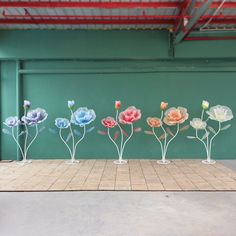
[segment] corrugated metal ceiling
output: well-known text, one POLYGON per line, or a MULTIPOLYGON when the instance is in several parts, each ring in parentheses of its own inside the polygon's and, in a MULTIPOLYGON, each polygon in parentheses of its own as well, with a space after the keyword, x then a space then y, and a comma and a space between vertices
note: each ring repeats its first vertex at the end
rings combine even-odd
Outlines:
MULTIPOLYGON (((172 29, 178 20, 178 17, 181 11, 181 7, 183 4, 183 0, 178 1, 174 0, 142 0, 138 1, 130 0, 112 0, 96 0, 90 1, 86 0, 76 1, 65 1, 53 0, 39 1, 35 0, 11 1, 4 0, 0 2, 0 29, 105 29, 172 29), (49 3, 62 2, 97 2, 101 3, 106 2, 116 2, 161 3, 174 3, 179 4, 180 7, 168 7, 158 8, 144 7, 140 8, 136 7, 132 8, 110 8, 112 9, 98 7, 94 8, 88 7, 65 8, 35 7, 11 7, 1 6, 4 3, 13 2, 45 2, 49 3)), ((222 8, 216 15, 221 17, 217 23, 212 22, 205 28, 236 28, 236 8, 222 8), (228 20, 224 25, 225 16, 231 16, 234 20, 228 20)), ((204 16, 212 16, 217 8, 210 8, 205 12, 204 16)), ((199 29, 204 23, 200 24, 196 24, 195 28, 199 29)), ((236 1, 232 0, 228 0, 227 3, 235 3, 236 1)), ((213 1, 220 4, 222 0, 213 1)), ((200 0, 199 4, 204 0, 200 0)))

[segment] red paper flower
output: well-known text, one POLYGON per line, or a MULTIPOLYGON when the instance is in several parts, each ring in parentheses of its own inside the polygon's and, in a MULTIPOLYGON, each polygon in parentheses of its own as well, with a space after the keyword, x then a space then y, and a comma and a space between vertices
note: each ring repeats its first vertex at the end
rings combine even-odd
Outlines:
POLYGON ((101 124, 102 122, 102 125, 108 128, 114 128, 117 124, 117 123, 114 119, 113 117, 108 117, 103 119, 102 118, 101 124))
POLYGON ((134 106, 130 106, 132 107, 129 107, 125 110, 119 114, 119 122, 122 124, 131 124, 135 122, 140 119, 141 119, 141 111, 135 107, 134 106))

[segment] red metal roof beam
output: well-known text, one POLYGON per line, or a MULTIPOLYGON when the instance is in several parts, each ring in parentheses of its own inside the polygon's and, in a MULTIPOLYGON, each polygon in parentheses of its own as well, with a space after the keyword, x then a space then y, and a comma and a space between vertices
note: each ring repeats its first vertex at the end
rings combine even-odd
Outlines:
MULTIPOLYGON (((220 19, 218 18, 214 19, 214 17, 211 21, 210 23, 209 21, 209 25, 216 24, 224 24, 228 25, 229 24, 234 24, 232 25, 236 24, 236 20, 235 18, 229 19, 227 18, 223 19, 225 18, 220 19)), ((203 24, 207 22, 206 19, 202 18, 204 19, 200 19, 197 23, 198 24, 203 24)))
POLYGON ((45 2, 19 1, 13 1, 15 2, 9 1, 5 1, 7 2, 2 2, 0 3, 0 7, 13 8, 177 8, 181 6, 181 4, 179 1, 173 2, 67 2, 62 2, 64 1, 58 2, 45 2))
MULTIPOLYGON (((225 2, 221 8, 222 9, 227 8, 229 9, 236 8, 236 2, 225 2)), ((217 2, 210 3, 212 4, 208 7, 211 9, 215 9, 219 7, 221 3, 221 1, 217 2)), ((195 6, 195 7, 199 8, 201 6, 202 2, 197 2, 195 6)))
MULTIPOLYGON (((29 19, 33 18, 35 19, 39 18, 44 19, 73 19, 160 19, 165 20, 172 19, 179 20, 184 18, 189 19, 193 17, 189 15, 182 16, 180 15, 51 15, 39 14, 29 15, 29 13, 26 13, 22 15, 20 14, 7 14, 6 11, 3 11, 2 16, 6 19, 16 19, 14 18, 23 19, 29 19)), ((213 19, 217 19, 222 21, 227 20, 236 20, 236 15, 226 15, 220 14, 222 15, 211 16, 213 15, 205 15, 200 18, 201 23, 211 18, 213 19)))
POLYGON ((236 36, 221 36, 217 37, 188 37, 183 40, 187 41, 204 41, 219 40, 236 40, 236 36))
MULTIPOLYGON (((32 1, 6 1, 2 2, 1 0, 0 4, 0 7, 11 8, 181 8, 182 6, 182 2, 177 1, 171 2, 76 2, 66 1, 54 2, 32 1)), ((222 8, 236 8, 236 2, 225 2, 222 8)), ((211 8, 218 8, 218 7, 221 2, 214 2, 208 7, 211 8)), ((195 6, 197 8, 201 7, 202 2, 197 2, 195 6)))
MULTIPOLYGON (((143 18, 135 19, 101 19, 103 18, 97 19, 39 19, 33 18, 31 15, 31 19, 27 18, 28 19, 9 19, 11 18, 0 19, 0 24, 50 24, 59 25, 57 24, 67 25, 94 24, 94 25, 103 24, 114 25, 119 24, 124 25, 129 24, 133 25, 144 24, 153 24, 153 25, 157 24, 162 25, 162 24, 167 25, 173 25, 175 22, 175 20, 169 19, 147 19, 143 18)), ((228 19, 222 20, 218 19, 214 19, 209 23, 212 24, 236 24, 236 19, 228 19)), ((207 20, 208 19, 204 19, 197 22, 197 24, 204 24, 207 20)))
POLYGON ((171 25, 176 21, 172 20, 166 20, 154 19, 150 20, 146 19, 99 19, 37 19, 33 18, 35 19, 0 19, 0 24, 49 24, 56 25, 60 24, 65 25, 84 25, 82 24, 89 25, 91 24, 96 25, 101 25, 105 24, 116 25, 127 25, 132 24, 130 25, 147 24, 160 24, 171 25))

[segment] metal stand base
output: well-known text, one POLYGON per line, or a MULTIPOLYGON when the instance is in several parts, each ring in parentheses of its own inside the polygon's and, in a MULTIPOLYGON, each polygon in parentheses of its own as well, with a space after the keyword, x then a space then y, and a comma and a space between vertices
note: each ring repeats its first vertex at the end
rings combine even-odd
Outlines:
POLYGON ((170 161, 168 160, 163 160, 165 161, 161 160, 158 160, 157 163, 163 165, 170 164, 170 161))
POLYGON ((71 161, 73 160, 69 160, 64 163, 68 164, 72 165, 70 164, 76 164, 80 162, 77 160, 71 161))
POLYGON ((214 160, 202 160, 202 163, 205 164, 215 164, 217 162, 214 160))
POLYGON ((119 165, 126 164, 127 164, 127 161, 125 160, 115 160, 114 163, 115 164, 119 165))
POLYGON ((26 165, 32 163, 32 160, 23 160, 21 161, 17 161, 16 164, 19 165, 26 165))

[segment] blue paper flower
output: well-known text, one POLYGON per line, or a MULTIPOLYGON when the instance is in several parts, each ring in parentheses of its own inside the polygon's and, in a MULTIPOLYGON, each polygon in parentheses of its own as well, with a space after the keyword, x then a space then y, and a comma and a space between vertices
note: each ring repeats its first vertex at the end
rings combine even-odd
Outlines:
POLYGON ((81 107, 74 112, 71 117, 71 123, 75 124, 76 125, 80 125, 78 126, 83 127, 88 124, 95 120, 96 116, 95 111, 86 107, 81 107))
POLYGON ((73 100, 69 101, 68 102, 68 108, 71 109, 74 107, 75 103, 75 101, 73 100))
POLYGON ((70 123, 68 119, 64 118, 56 118, 55 123, 56 126, 60 129, 65 129, 69 127, 70 125, 70 123))
POLYGON ((22 119, 23 123, 27 124, 28 125, 33 125, 42 123, 45 119, 46 120, 48 115, 44 109, 40 108, 35 108, 37 109, 32 110, 28 112, 27 112, 26 116, 23 116, 22 119))
POLYGON ((16 117, 9 117, 4 121, 6 122, 2 122, 7 126, 10 127, 14 127, 19 125, 20 123, 20 119, 19 121, 18 117, 14 116, 16 117))

